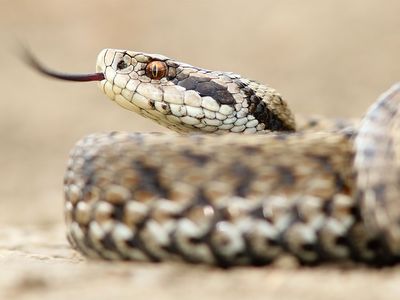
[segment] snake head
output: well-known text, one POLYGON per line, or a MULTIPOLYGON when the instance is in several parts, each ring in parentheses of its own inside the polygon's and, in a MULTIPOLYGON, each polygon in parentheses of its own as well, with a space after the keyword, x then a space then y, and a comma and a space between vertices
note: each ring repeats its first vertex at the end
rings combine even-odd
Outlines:
POLYGON ((286 104, 277 92, 271 88, 241 77, 240 75, 228 72, 211 71, 182 63, 161 55, 114 49, 105 49, 100 52, 97 61, 97 73, 104 73, 104 79, 100 81, 100 86, 103 92, 112 100, 127 109, 154 120, 164 126, 178 132, 191 132, 195 131, 216 132, 235 132, 254 133, 260 131, 294 131, 294 119, 286 104))
POLYGON ((166 127, 179 132, 218 132, 251 133, 266 131, 295 131, 294 118, 286 103, 274 89, 230 72, 211 71, 180 62, 161 55, 114 49, 103 49, 97 57, 96 73, 88 74, 67 74, 54 71, 42 66, 29 51, 25 51, 24 57, 28 64, 42 74, 59 79, 73 81, 99 81, 100 88, 109 98, 125 108, 153 120, 166 127))

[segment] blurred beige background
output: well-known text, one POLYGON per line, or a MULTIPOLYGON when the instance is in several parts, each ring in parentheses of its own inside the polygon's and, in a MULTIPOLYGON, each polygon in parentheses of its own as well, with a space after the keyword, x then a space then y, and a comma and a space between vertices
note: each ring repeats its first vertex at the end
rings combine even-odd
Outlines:
POLYGON ((359 117, 381 92, 400 79, 400 2, 396 0, 307 0, 303 1, 293 0, 278 1, 266 0, 181 0, 159 1, 116 0, 100 1, 44 0, 40 1, 22 0, 0 0, 0 91, 0 227, 28 228, 32 227, 53 228, 62 224, 62 179, 68 152, 77 139, 90 132, 117 130, 140 131, 159 131, 163 129, 149 121, 124 110, 107 100, 94 83, 71 83, 55 81, 38 75, 22 63, 18 55, 21 43, 28 45, 45 64, 59 70, 74 72, 90 72, 94 70, 96 55, 103 48, 122 48, 163 54, 200 67, 236 72, 269 84, 281 92, 295 111, 302 114, 313 113, 351 117, 359 117))

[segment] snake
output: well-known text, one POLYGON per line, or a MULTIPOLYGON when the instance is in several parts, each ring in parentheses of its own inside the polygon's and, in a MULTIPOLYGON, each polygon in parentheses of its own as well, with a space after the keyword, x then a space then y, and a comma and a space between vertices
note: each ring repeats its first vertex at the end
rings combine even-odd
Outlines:
POLYGON ((155 121, 174 132, 168 133, 146 133, 112 132, 90 134, 77 142, 68 159, 64 180, 64 208, 68 240, 73 247, 88 258, 148 262, 179 261, 228 267, 242 265, 268 265, 287 255, 306 265, 342 262, 358 262, 370 265, 393 265, 400 259, 400 154, 399 131, 400 83, 395 84, 380 96, 361 120, 331 119, 323 117, 295 117, 281 95, 273 88, 235 73, 209 70, 183 63, 159 54, 105 48, 98 54, 95 73, 86 74, 68 74, 48 69, 29 52, 26 56, 28 63, 42 74, 69 81, 97 81, 102 92, 111 100, 124 108, 155 121))

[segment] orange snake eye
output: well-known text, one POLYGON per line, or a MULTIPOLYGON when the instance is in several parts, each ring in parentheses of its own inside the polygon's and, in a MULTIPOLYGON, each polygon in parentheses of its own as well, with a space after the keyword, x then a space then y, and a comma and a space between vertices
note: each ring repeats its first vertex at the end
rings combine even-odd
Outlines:
POLYGON ((146 74, 149 78, 157 80, 159 80, 165 76, 166 76, 167 72, 167 66, 165 62, 159 61, 151 61, 146 67, 146 74))

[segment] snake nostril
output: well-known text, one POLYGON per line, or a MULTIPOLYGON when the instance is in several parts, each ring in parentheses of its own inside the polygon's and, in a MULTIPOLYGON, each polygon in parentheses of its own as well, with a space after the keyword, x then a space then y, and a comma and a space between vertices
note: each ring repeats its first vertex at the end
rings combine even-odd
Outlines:
POLYGON ((120 60, 122 61, 119 61, 117 65, 117 69, 120 70, 124 69, 129 66, 128 65, 124 60, 120 60))

